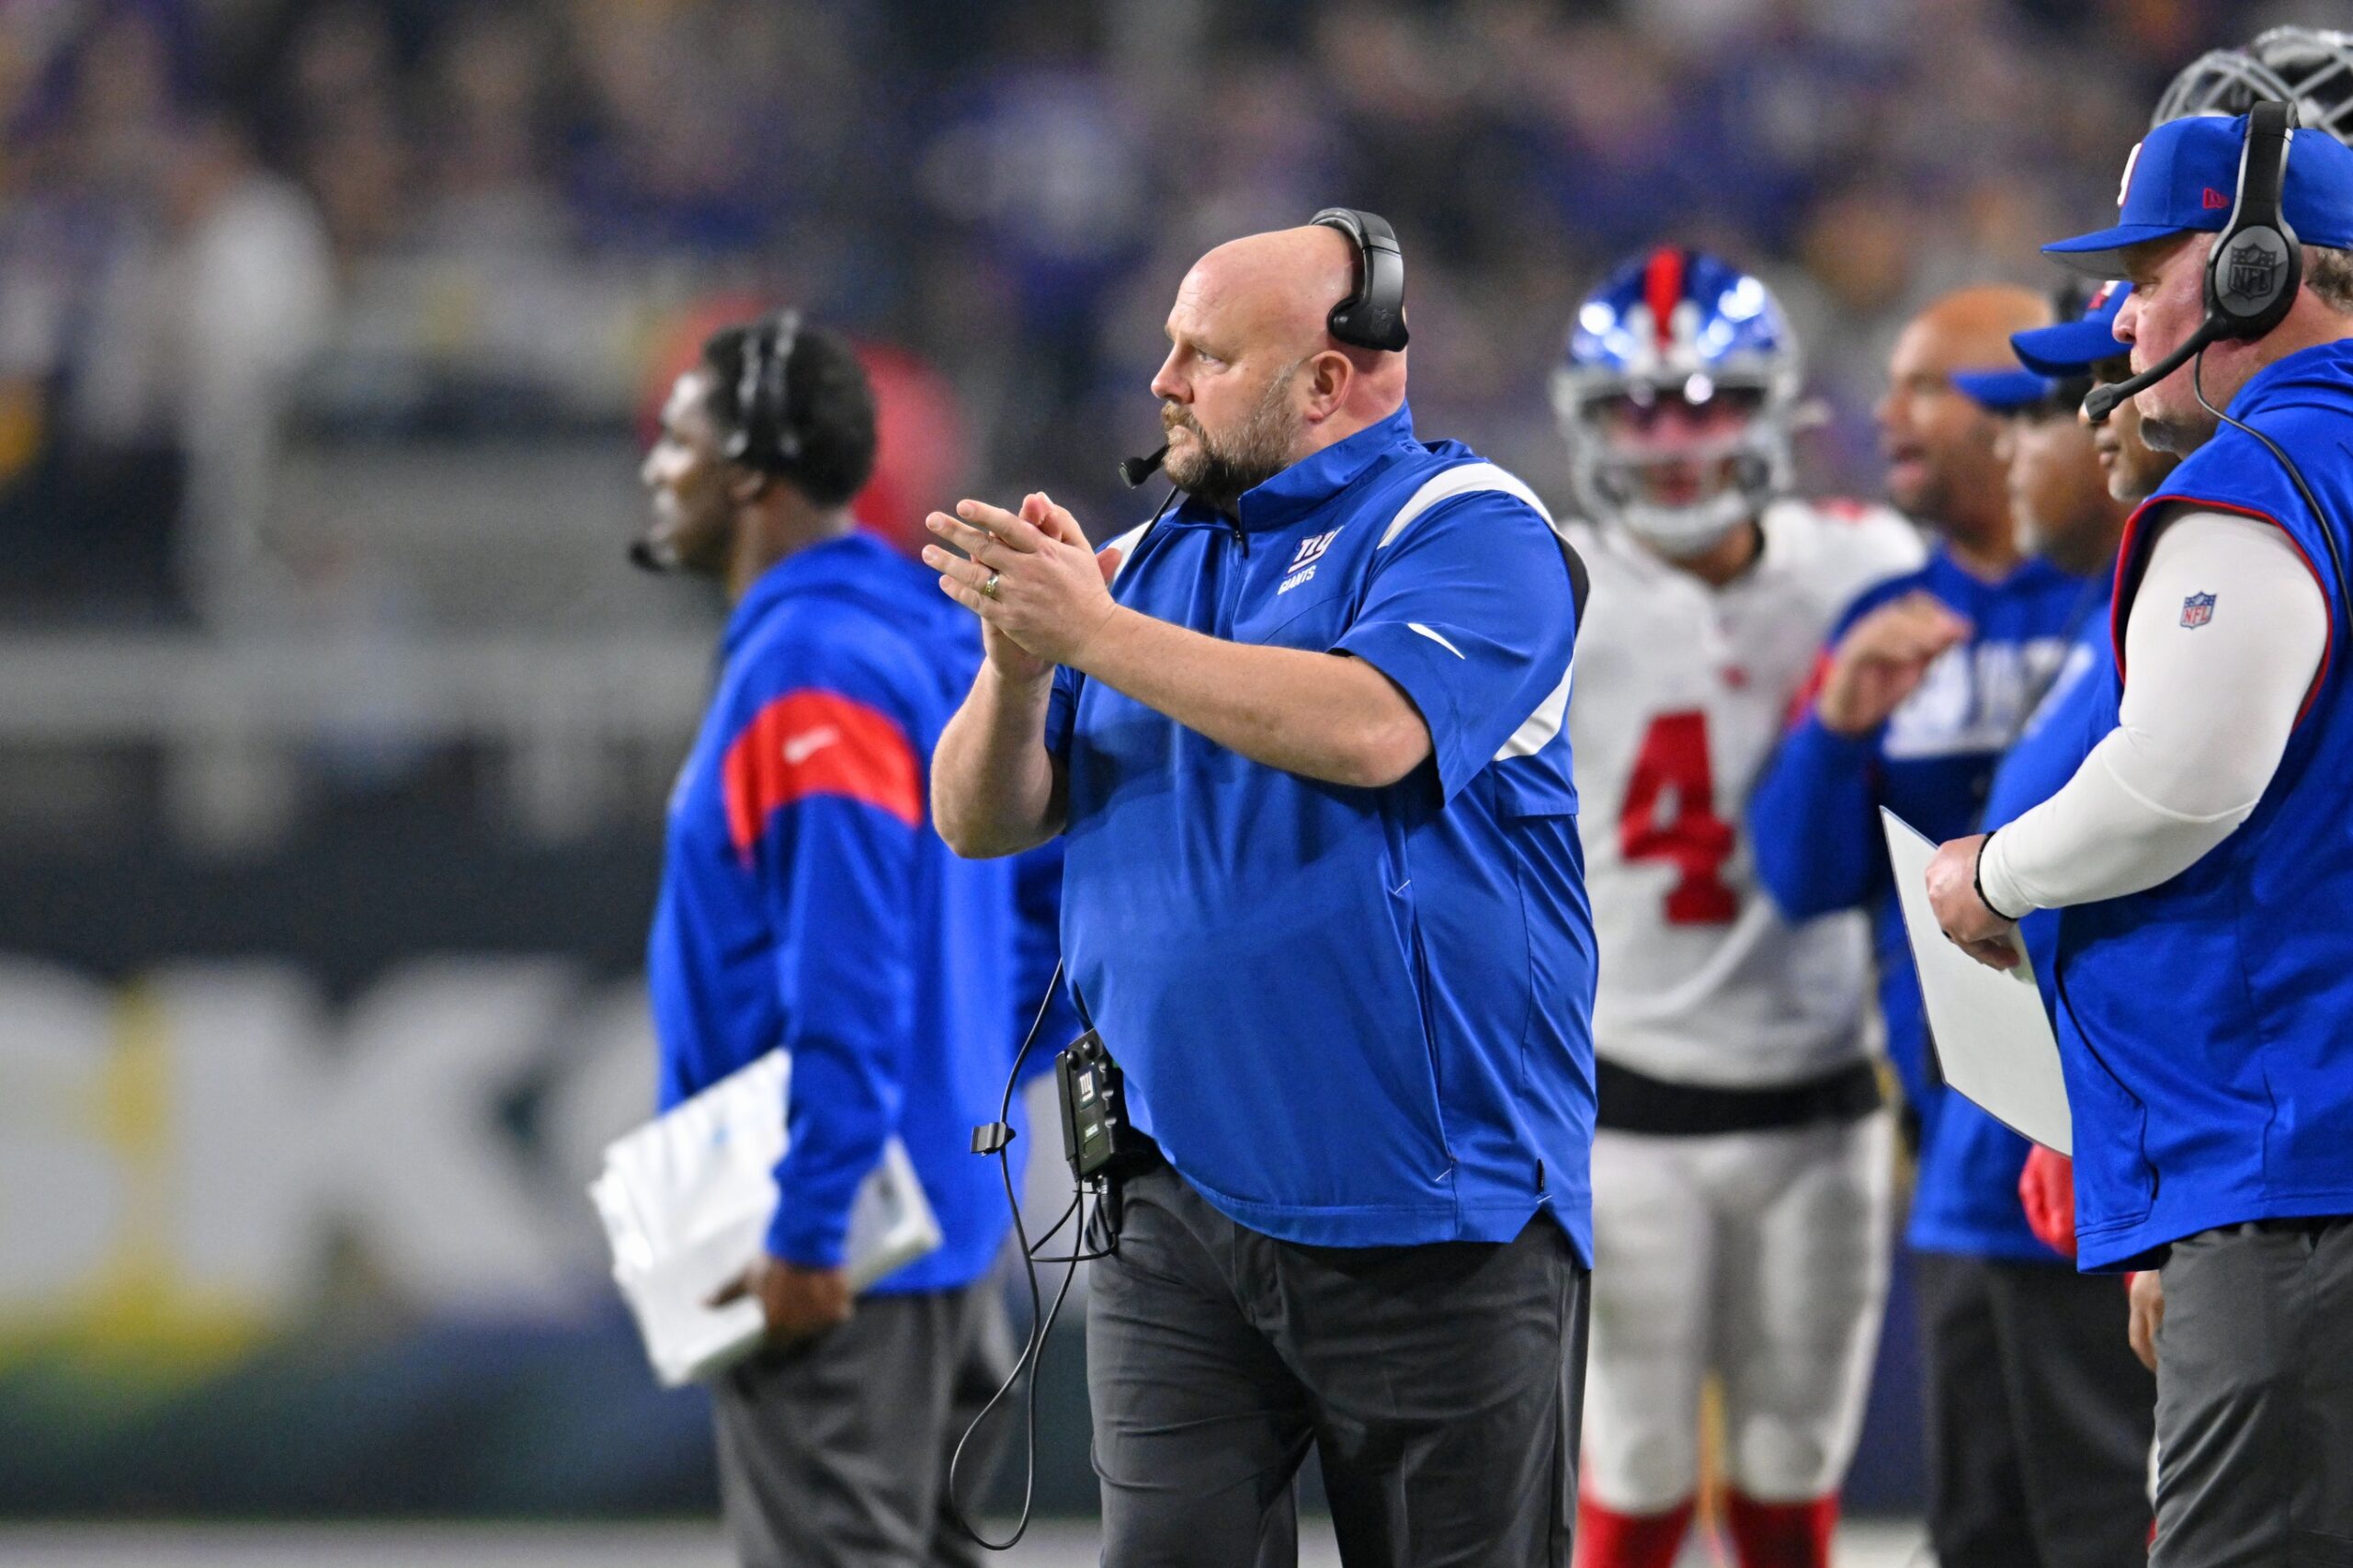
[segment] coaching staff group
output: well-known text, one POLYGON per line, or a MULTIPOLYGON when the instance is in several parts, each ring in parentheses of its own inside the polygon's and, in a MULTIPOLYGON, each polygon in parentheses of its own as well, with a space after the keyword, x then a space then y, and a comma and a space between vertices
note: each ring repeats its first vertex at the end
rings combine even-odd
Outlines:
POLYGON ((1079 1002, 1126 1073, 1132 1113, 1165 1162, 1129 1182, 1118 1253, 1093 1274, 1087 1336, 1107 1564, 1242 1564, 1291 1533, 1290 1480, 1311 1442, 1318 1451, 1343 1557, 1352 1564, 1567 1563, 1587 1296, 1593 950, 1564 728, 1580 570, 1527 487, 1458 444, 1418 442, 1406 404, 1402 322, 1373 348, 1360 312, 1333 316, 1402 264, 1362 244, 1362 214, 1220 245, 1186 275, 1166 324, 1172 347, 1155 380, 1182 506, 1096 555, 1070 513, 1034 494, 1015 513, 968 501, 929 526, 972 558, 928 550, 945 591, 983 619, 988 659, 936 755, 935 820, 956 850, 992 857, 1067 835, 1063 942, 1079 1002))
POLYGON ((2353 1564, 2353 888, 2346 790, 2353 772, 2353 693, 2342 644, 2353 499, 2353 150, 2312 131, 2287 139, 2288 119, 2274 103, 2235 120, 2199 116, 2157 126, 2129 161, 2117 225, 2045 248, 2089 271, 2133 283, 2113 329, 2131 347, 2143 437, 2187 459, 2124 532, 2112 617, 2118 673, 2081 766, 2053 796, 1995 832, 1944 845, 1928 879, 1947 935, 2005 965, 2011 917, 2059 909, 2055 993, 2075 1124, 2076 1232, 2084 1267, 2155 1269, 2133 1289, 2136 1320, 2164 1302, 2155 1333, 2158 1531, 2151 1568, 2353 1564), (2200 363, 2172 368, 2211 336, 2200 363))

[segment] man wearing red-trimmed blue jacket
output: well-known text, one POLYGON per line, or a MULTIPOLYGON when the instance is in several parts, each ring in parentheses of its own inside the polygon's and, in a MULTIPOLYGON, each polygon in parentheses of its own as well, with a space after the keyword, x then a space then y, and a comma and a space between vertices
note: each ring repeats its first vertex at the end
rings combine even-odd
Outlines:
MULTIPOLYGON (((1016 918, 1015 865, 959 861, 932 832, 927 803, 931 752, 980 656, 968 621, 936 594, 928 573, 854 526, 847 504, 870 473, 875 444, 872 396, 844 340, 790 313, 717 334, 671 392, 644 473, 655 517, 638 559, 718 579, 731 602, 715 694, 670 801, 666 866, 647 960, 665 1108, 781 1046, 790 1056, 787 1151, 775 1172, 779 1198, 765 1245, 736 1288, 761 1301, 770 1345, 713 1383, 723 1507, 735 1552, 746 1568, 918 1568, 977 1561, 942 1507, 949 1452, 1010 1363, 1010 1335, 994 1267, 1010 1221, 994 1165, 968 1153, 971 1128, 995 1119, 1012 1055, 1018 986, 1036 962, 1016 918), (851 1298, 842 1268, 853 1197, 893 1134, 904 1140, 946 1239, 938 1250, 851 1298)), ((958 1479, 977 1488, 990 1467, 970 1456, 958 1479)))
POLYGON ((1063 924, 1077 999, 1126 1073, 1129 1109, 1165 1158, 1127 1181, 1117 1251, 1092 1273, 1087 1335, 1106 1568, 1218 1568, 1285 1556, 1293 1477, 1311 1446, 1318 1452, 1342 1555, 1352 1563, 1567 1564, 1573 1527, 1590 1248, 1593 947, 1564 726, 1582 570, 1526 485, 1453 442, 1424 445, 1411 428, 1403 331, 1368 344, 1349 315, 1403 261, 1321 222, 1218 246, 1188 273, 1167 322, 1172 348, 1154 381, 1183 505, 1097 556, 1068 512, 1034 494, 1017 511, 970 502, 930 519, 943 591, 983 618, 989 657, 938 751, 933 801, 942 833, 964 853, 1010 854, 1061 834, 1069 845, 1063 924))
POLYGON ((2342 635, 2353 501, 2353 149, 2258 119, 2202 117, 2157 126, 2128 162, 2119 224, 2047 248, 2067 262, 2135 285, 2113 328, 2148 384, 2135 389, 2144 437, 2188 458, 2126 528, 2112 611, 2117 665, 2115 721, 2056 794, 1995 832, 1945 844, 1928 870, 1928 889, 1948 936, 1997 968, 2016 963, 2014 917, 2060 910, 2054 997, 2075 1122, 2076 1238, 2086 1269, 2157 1268, 2134 1285, 2136 1332, 2153 1316, 2158 1387, 2157 1568, 2353 1562, 2353 848, 2345 793, 2353 771, 2353 687, 2334 648, 2342 635), (2282 242, 2281 220, 2301 243, 2301 280, 2282 242))

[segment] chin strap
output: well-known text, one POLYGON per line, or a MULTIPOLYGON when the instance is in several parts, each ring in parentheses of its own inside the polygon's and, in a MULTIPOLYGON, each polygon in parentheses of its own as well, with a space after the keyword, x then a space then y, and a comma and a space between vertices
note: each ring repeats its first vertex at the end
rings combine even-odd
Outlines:
POLYGON ((1620 507, 1616 520, 1643 541, 1672 558, 1684 559, 1698 556, 1715 547, 1755 516, 1757 509, 1749 495, 1738 491, 1725 491, 1690 507, 1666 508, 1638 503, 1620 507))

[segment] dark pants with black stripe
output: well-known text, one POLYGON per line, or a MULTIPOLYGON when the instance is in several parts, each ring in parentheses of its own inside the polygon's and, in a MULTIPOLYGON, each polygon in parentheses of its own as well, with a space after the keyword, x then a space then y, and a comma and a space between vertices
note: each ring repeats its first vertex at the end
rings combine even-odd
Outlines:
POLYGON ((1514 1242, 1358 1248, 1314 1247, 1274 1240, 1227 1220, 1164 1165, 1127 1181, 1117 1254, 1095 1265, 1090 1278, 1087 1359, 1108 1568, 1273 1568, 1296 1556, 1292 1481, 1311 1445, 1317 1450, 1343 1562, 1350 1568, 1565 1568, 1571 1556, 1589 1279, 1560 1226, 1540 1214, 1514 1242))
POLYGON ((2143 1568, 2152 1515, 2147 1495, 2148 1458, 2154 1423, 2154 1381, 2129 1349, 2127 1290, 2116 1275, 2083 1275, 2055 1257, 2050 1266, 1921 1252, 1914 1255, 1925 1379, 1930 1473, 1929 1528, 1940 1568, 2143 1568))

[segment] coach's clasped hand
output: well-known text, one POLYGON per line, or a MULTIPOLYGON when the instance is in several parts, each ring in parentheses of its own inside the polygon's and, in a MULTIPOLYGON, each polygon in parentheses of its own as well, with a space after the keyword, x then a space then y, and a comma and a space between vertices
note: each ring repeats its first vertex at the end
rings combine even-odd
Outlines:
POLYGON ((940 574, 941 590, 978 615, 987 627, 989 654, 1006 674, 1037 679, 1058 665, 1075 665, 1079 652, 1117 611, 1108 587, 1120 558, 1116 547, 1094 552, 1074 517, 1042 493, 1031 493, 1017 513, 970 499, 959 503, 955 517, 937 511, 926 518, 929 530, 964 552, 961 557, 937 544, 925 546, 923 561, 940 574), (1005 655, 1017 649, 1028 659, 1010 662, 1005 655))

